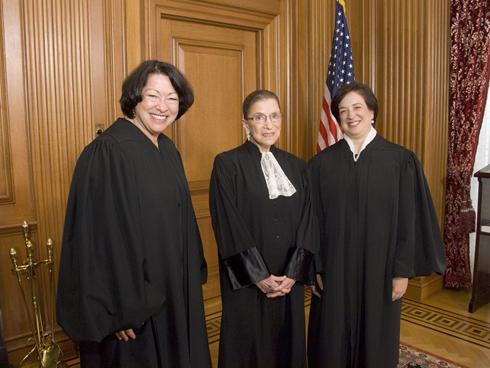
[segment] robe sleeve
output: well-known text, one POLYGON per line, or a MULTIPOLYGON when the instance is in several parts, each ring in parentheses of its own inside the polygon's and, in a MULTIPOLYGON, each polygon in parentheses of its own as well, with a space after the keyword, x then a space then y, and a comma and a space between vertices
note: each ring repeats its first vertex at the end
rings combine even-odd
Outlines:
POLYGON ((311 285, 315 284, 315 256, 318 252, 319 248, 318 223, 313 211, 311 200, 311 191, 309 173, 305 167, 302 174, 303 183, 304 199, 301 211, 301 215, 296 237, 296 245, 284 273, 287 276, 301 283, 311 285))
POLYGON ((429 188, 420 163, 415 155, 410 152, 403 164, 401 171, 399 194, 398 221, 397 241, 394 262, 393 277, 412 277, 426 275, 436 272, 440 274, 444 272, 446 262, 444 246, 429 188))
MULTIPOLYGON (((189 202, 187 208, 188 216, 188 220, 190 228, 187 236, 191 238, 188 243, 191 244, 197 249, 193 249, 195 254, 194 255, 197 259, 198 266, 200 270, 200 278, 201 284, 206 284, 208 277, 208 272, 207 263, 205 258, 201 239, 200 234, 195 215, 194 209, 192 205, 191 195, 187 180, 184 176, 183 182, 185 186, 186 192, 189 202)), ((183 174, 184 172, 184 168, 182 159, 180 153, 169 139, 165 138, 168 142, 167 144, 172 144, 172 149, 178 159, 178 164, 180 169, 183 174)))
POLYGON ((308 176, 310 179, 310 185, 311 207, 314 215, 315 215, 318 226, 317 234, 318 236, 318 250, 315 254, 314 258, 315 266, 315 272, 323 274, 323 262, 324 258, 323 253, 323 247, 321 245, 326 243, 326 226, 324 226, 325 221, 325 217, 323 212, 323 208, 321 204, 320 174, 320 169, 319 165, 321 161, 316 155, 308 164, 308 176))
POLYGON ((111 137, 101 136, 84 150, 77 163, 73 177, 68 201, 63 238, 57 297, 57 321, 74 341, 99 341, 119 330, 138 327, 164 306, 165 298, 146 280, 141 223, 139 216, 138 192, 131 166, 131 161, 123 154, 118 145, 111 137))
POLYGON ((225 268, 232 286, 233 290, 249 286, 268 277, 270 273, 257 247, 253 238, 248 230, 245 222, 236 205, 236 195, 234 181, 234 171, 233 162, 222 155, 218 155, 214 162, 210 186, 210 208, 213 228, 218 246, 219 256, 225 268))

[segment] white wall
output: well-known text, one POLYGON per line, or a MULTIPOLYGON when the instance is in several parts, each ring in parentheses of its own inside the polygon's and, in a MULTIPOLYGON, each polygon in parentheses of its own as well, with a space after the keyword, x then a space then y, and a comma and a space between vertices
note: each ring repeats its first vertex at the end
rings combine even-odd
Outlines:
MULTIPOLYGON (((480 133, 478 146, 473 171, 476 172, 490 163, 490 89, 487 95, 487 101, 483 121, 480 133)), ((476 212, 478 206, 478 181, 474 176, 471 181, 471 195, 473 206, 476 212)), ((475 245, 475 232, 470 235, 470 258, 472 274, 473 274, 475 245)))

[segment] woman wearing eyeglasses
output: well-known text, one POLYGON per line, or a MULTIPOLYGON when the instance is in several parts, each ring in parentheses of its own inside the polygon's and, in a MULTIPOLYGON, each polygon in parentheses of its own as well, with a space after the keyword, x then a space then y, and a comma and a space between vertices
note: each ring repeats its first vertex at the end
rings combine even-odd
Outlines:
POLYGON ((313 284, 314 260, 318 241, 316 221, 312 213, 305 161, 274 146, 280 136, 281 126, 281 112, 278 97, 272 92, 265 90, 257 90, 248 95, 243 103, 243 123, 248 139, 244 144, 232 150, 219 154, 215 159, 211 180, 210 205, 213 226, 218 246, 223 310, 222 317, 219 357, 219 368, 251 368, 270 368, 305 367, 305 338, 303 284, 313 284))

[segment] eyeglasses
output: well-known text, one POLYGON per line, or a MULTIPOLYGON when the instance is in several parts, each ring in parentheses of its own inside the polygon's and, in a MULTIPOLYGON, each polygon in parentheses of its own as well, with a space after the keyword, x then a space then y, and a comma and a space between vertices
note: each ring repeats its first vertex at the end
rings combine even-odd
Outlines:
POLYGON ((265 125, 267 121, 268 118, 271 123, 276 123, 280 121, 281 117, 281 113, 279 112, 274 112, 268 115, 261 113, 257 113, 252 116, 246 119, 252 121, 256 124, 265 125))

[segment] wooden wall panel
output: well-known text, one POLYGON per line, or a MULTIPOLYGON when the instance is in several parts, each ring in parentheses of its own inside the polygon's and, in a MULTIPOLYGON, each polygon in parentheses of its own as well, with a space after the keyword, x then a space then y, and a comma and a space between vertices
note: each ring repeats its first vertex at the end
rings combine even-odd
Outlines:
MULTIPOLYGON (((277 88, 270 88, 277 91, 281 101, 284 115, 280 146, 299 156, 305 157, 305 145, 308 129, 308 92, 307 85, 308 81, 309 45, 305 41, 308 30, 308 23, 303 21, 307 17, 308 7, 308 2, 297 0, 282 1, 281 14, 275 20, 279 27, 276 47, 279 51, 278 56, 283 65, 279 64, 275 68, 281 67, 282 73, 276 76, 278 84, 277 88)), ((269 73, 275 69, 273 65, 264 64, 269 73)), ((271 46, 264 49, 274 50, 271 46)))
POLYGON ((172 60, 186 75, 193 87, 196 98, 194 105, 180 121, 172 126, 172 136, 179 149, 185 164, 186 174, 191 185, 197 181, 209 181, 213 161, 216 154, 237 146, 244 140, 240 108, 244 93, 254 88, 257 75, 254 63, 256 52, 256 35, 254 31, 232 29, 222 32, 222 27, 176 20, 162 19, 160 25, 160 35, 165 42, 160 42, 161 48, 157 53, 161 59, 172 60))
MULTIPOLYGON (((320 108, 324 94, 326 77, 330 55, 332 38, 334 26, 335 10, 335 1, 315 0, 309 1, 308 22, 308 33, 307 43, 310 47, 308 52, 309 58, 308 69, 309 73, 308 78, 308 100, 307 104, 308 108, 308 133, 306 137, 303 157, 310 158, 316 153, 315 149, 318 133, 320 118, 320 108)), ((357 64, 353 65, 356 69, 357 64)), ((349 11, 347 15, 349 18, 349 11)))
MULTIPOLYGON (((28 131, 26 116, 25 91, 23 87, 25 82, 25 76, 22 64, 17 61, 22 57, 22 49, 17 46, 23 41, 20 24, 4 22, 0 26, 0 83, 0 229, 7 229, 21 223, 25 219, 33 222, 35 217, 34 213, 33 192, 30 185, 32 180, 29 158, 28 131)), ((19 4, 3 1, 0 5, 0 17, 7 19, 18 17, 21 10, 19 4)))
POLYGON ((424 1, 426 17, 427 15, 426 40, 425 45, 428 52, 425 60, 426 70, 424 89, 424 99, 420 101, 423 106, 425 140, 424 145, 424 155, 422 160, 442 228, 443 222, 445 191, 445 184, 447 172, 447 163, 449 112, 449 12, 449 0, 424 1))
MULTIPOLYGON (((94 138, 96 129, 107 126, 118 114, 117 100, 126 64, 124 30, 124 0, 101 1, 96 0, 68 1, 60 0, 1 0, 1 32, 0 45, 3 51, 0 57, 0 95, 2 106, 0 114, 0 162, 7 167, 0 186, 4 193, 13 193, 9 202, 0 203, 0 295, 6 329, 5 333, 9 354, 13 363, 17 363, 29 345, 26 338, 29 334, 29 327, 14 277, 10 272, 9 247, 24 244, 19 225, 25 220, 37 224, 38 256, 44 258, 46 254, 44 245, 48 237, 53 238, 58 257, 68 189, 74 165, 83 147, 94 138)), ((40 279, 46 291, 47 281, 40 279)))
MULTIPOLYGON (((20 226, 18 228, 14 227, 8 229, 4 229, 0 234, 0 292, 1 290, 0 303, 2 309, 5 340, 9 351, 21 350, 25 347, 31 326, 24 304, 23 296, 18 286, 16 277, 11 271, 12 267, 9 255, 10 248, 15 248, 18 253, 19 259, 25 259, 25 247, 24 240, 20 226)), ((31 233, 33 239, 36 239, 36 230, 34 226, 31 233)))
POLYGON ((374 87, 380 102, 380 114, 377 128, 383 136, 414 151, 422 162, 433 196, 441 226, 444 209, 444 188, 446 165, 448 110, 448 53, 448 29, 449 1, 439 0, 429 2, 421 0, 408 2, 399 0, 393 1, 378 0, 377 5, 380 15, 376 21, 375 38, 377 62, 374 66, 374 87))
MULTIPOLYGON (((4 205, 13 201, 13 191, 14 189, 12 168, 10 138, 8 122, 6 111, 2 108, 0 111, 0 205, 4 205)), ((6 87, 3 79, 0 84, 0 106, 8 106, 6 95, 6 87)), ((4 51, 3 42, 2 43, 4 33, 2 28, 0 28, 0 49, 4 51)), ((0 58, 0 70, 3 70, 2 74, 5 74, 4 70, 5 70, 4 62, 3 58, 0 58)), ((3 51, 1 55, 6 55, 3 51)))
POLYGON ((425 46, 420 33, 423 28, 424 19, 422 10, 420 6, 414 6, 418 2, 393 1, 387 2, 382 8, 381 23, 377 32, 378 38, 377 42, 383 45, 380 60, 377 66, 378 74, 375 87, 380 104, 379 130, 383 132, 384 136, 407 147, 414 149, 419 155, 423 154, 423 144, 421 128, 423 124, 422 110, 423 88, 424 66, 422 62, 425 58, 425 46))
POLYGON ((103 3, 93 0, 67 2, 62 0, 52 1, 42 1, 26 0, 23 5, 23 21, 25 25, 26 43, 25 47, 26 77, 29 105, 28 117, 32 144, 32 158, 35 182, 34 186, 39 217, 43 219, 39 229, 41 239, 51 236, 56 240, 60 239, 66 200, 73 167, 83 147, 94 138, 97 124, 109 124, 113 119, 114 96, 110 78, 105 67, 105 43, 103 38, 105 27, 105 9, 103 3))
MULTIPOLYGON (((250 46, 245 48, 231 45, 224 47, 214 41, 208 45, 180 45, 177 65, 185 65, 186 74, 190 79, 197 96, 207 96, 196 101, 196 105, 183 120, 181 124, 175 124, 177 132, 175 136, 180 148, 181 155, 187 164, 185 168, 188 179, 190 183, 209 180, 209 176, 216 153, 228 150, 240 144, 244 138, 241 117, 240 105, 246 84, 243 79, 254 80, 253 68, 249 76, 244 71, 244 53, 251 52, 253 58, 255 42, 251 33, 249 42, 250 46), (226 85, 232 86, 237 88, 221 88, 226 85)), ((229 32, 230 40, 239 41, 234 36, 233 32, 229 32)))

